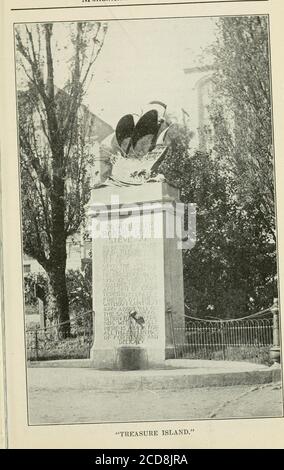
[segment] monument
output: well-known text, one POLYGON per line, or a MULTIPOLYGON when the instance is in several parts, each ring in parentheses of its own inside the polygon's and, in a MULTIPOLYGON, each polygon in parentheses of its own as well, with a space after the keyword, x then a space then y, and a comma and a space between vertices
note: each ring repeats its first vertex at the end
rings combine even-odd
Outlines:
POLYGON ((150 110, 137 119, 130 115, 124 116, 118 123, 115 134, 103 144, 94 169, 93 189, 87 211, 91 221, 92 239, 94 334, 94 340, 91 355, 92 367, 104 369, 127 368, 127 354, 129 361, 129 368, 158 367, 163 366, 165 359, 177 357, 178 331, 183 332, 184 317, 183 274, 181 240, 183 217, 179 210, 179 191, 156 172, 167 151, 168 141, 175 131, 166 118, 166 106, 158 102, 152 102, 150 110))

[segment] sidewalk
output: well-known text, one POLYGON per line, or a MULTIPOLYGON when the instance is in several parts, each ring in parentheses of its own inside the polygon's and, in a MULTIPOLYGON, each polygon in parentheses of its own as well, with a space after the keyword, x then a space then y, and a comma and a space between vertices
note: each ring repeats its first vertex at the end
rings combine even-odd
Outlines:
POLYGON ((92 371, 84 369, 44 368, 29 368, 28 372, 29 394, 29 416, 30 424, 40 424, 57 423, 64 424, 110 422, 178 420, 265 417, 283 416, 283 401, 280 383, 271 383, 256 385, 238 385, 222 387, 211 387, 180 389, 135 389, 121 390, 114 388, 106 390, 92 389, 88 378, 92 371))

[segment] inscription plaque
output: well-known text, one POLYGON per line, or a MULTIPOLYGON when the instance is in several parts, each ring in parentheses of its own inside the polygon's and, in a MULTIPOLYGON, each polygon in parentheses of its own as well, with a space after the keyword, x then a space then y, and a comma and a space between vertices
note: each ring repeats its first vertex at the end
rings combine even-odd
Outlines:
POLYGON ((103 300, 104 322, 104 337, 105 341, 114 340, 121 344, 127 343, 131 342, 131 330, 134 326, 131 322, 130 316, 131 311, 136 310, 145 320, 144 326, 141 330, 141 342, 146 340, 158 338, 158 329, 157 310, 159 306, 158 279, 158 273, 155 254, 159 241, 155 240, 131 239, 121 239, 107 240, 103 247, 103 300))

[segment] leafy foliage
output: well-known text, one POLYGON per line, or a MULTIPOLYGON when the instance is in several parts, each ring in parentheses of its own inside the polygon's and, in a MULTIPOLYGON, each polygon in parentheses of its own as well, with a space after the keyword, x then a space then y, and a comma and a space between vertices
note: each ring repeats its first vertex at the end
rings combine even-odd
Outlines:
POLYGON ((24 296, 26 305, 36 305, 37 299, 38 297, 43 301, 45 300, 48 288, 48 283, 47 276, 43 273, 34 273, 30 272, 25 274, 24 279, 24 296))
POLYGON ((67 278, 67 286, 69 301, 70 309, 74 314, 78 314, 92 310, 92 276, 91 265, 87 264, 83 272, 76 270, 68 270, 66 278, 67 278))
POLYGON ((221 160, 227 172, 231 173, 232 179, 239 183, 233 188, 242 204, 246 204, 248 211, 252 212, 253 207, 257 205, 257 211, 267 234, 275 241, 275 226, 272 131, 268 29, 267 16, 250 16, 248 17, 224 17, 219 19, 219 32, 218 39, 212 49, 215 71, 213 78, 213 88, 214 98, 209 109, 214 133, 214 150, 217 158, 221 160))
POLYGON ((190 132, 183 128, 164 165, 164 171, 168 179, 181 188, 181 200, 186 203, 197 203, 197 241, 194 248, 183 253, 184 267, 185 299, 191 314, 203 317, 236 318, 270 306, 277 295, 276 272, 275 220, 271 114, 267 22, 265 17, 225 17, 220 19, 218 39, 212 50, 215 71, 213 77, 214 95, 209 109, 213 131, 214 149, 208 154, 190 149, 190 132))
MULTIPOLYGON (((73 316, 81 313, 82 314, 92 310, 92 282, 91 265, 86 264, 84 271, 76 270, 68 270, 66 274, 67 288, 71 314, 73 316)), ((46 273, 27 273, 24 277, 24 293, 26 305, 35 305, 38 297, 42 300, 48 295, 48 279, 46 273)))

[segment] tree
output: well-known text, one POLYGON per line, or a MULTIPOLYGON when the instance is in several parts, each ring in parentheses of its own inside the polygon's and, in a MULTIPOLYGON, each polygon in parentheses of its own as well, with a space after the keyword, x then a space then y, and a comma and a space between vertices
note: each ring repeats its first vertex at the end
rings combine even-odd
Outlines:
POLYGON ((216 42, 210 51, 213 62, 213 89, 212 100, 209 110, 210 119, 209 126, 212 130, 213 151, 206 153, 190 149, 190 135, 187 129, 183 128, 167 157, 164 168, 167 178, 181 188, 181 198, 183 202, 197 203, 197 242, 192 250, 183 252, 185 299, 193 315, 201 317, 205 316, 225 318, 232 317, 237 318, 270 306, 277 295, 276 269, 275 221, 271 113, 267 19, 263 17, 223 17, 219 19, 219 29, 216 42))
POLYGON ((274 278, 276 270, 275 247, 267 234, 265 221, 257 206, 248 208, 247 202, 241 201, 237 196, 239 187, 234 175, 224 169, 224 163, 212 153, 207 154, 190 148, 191 133, 184 126, 174 141, 161 169, 169 181, 180 188, 181 200, 185 203, 195 203, 197 210, 197 244, 190 250, 183 250, 183 261, 185 300, 192 315, 200 317, 237 318, 270 306, 277 293, 274 278))
POLYGON ((66 238, 77 232, 84 217, 84 205, 87 201, 89 185, 87 169, 88 162, 86 113, 82 109, 82 102, 84 94, 92 77, 93 68, 102 48, 107 29, 106 25, 98 22, 88 23, 75 23, 59 24, 48 23, 16 26, 16 37, 17 63, 19 70, 18 77, 25 85, 25 91, 18 93, 19 140, 20 146, 23 241, 24 252, 34 258, 42 265, 48 275, 48 306, 50 322, 65 323, 61 330, 64 337, 70 334, 68 297, 66 286, 66 238), (61 80, 65 73, 66 77, 64 86, 58 89, 55 84, 56 78, 61 80))
POLYGON ((230 250, 234 245, 232 225, 236 219, 236 209, 230 200, 227 190, 227 175, 220 171, 220 164, 212 155, 190 149, 191 132, 185 127, 180 129, 180 134, 175 140, 164 164, 163 170, 168 180, 180 188, 180 195, 183 203, 195 203, 197 211, 197 238, 196 245, 190 250, 183 250, 183 262, 185 297, 185 302, 190 308, 191 314, 201 317, 215 314, 221 317, 236 316, 247 306, 241 298, 242 303, 230 301, 231 296, 236 297, 233 293, 241 289, 236 281, 239 273, 238 270, 234 280, 228 281, 228 270, 234 271, 234 264, 230 256, 230 250), (212 313, 210 308, 215 309, 212 313))
POLYGON ((266 228, 267 235, 276 242, 275 227, 274 184, 272 131, 269 48, 267 16, 248 16, 246 17, 223 17, 219 19, 217 41, 211 49, 214 62, 213 89, 213 99, 209 109, 214 133, 214 148, 216 156, 222 161, 224 166, 232 175, 232 179, 239 182, 234 189, 242 202, 243 206, 247 205, 247 210, 257 204, 259 214, 266 228))
MULTIPOLYGON (((92 319, 92 274, 91 263, 87 263, 83 270, 66 270, 66 283, 69 302, 70 316, 73 321, 91 323, 92 319)), ((44 321, 46 318, 46 301, 48 297, 48 280, 45 272, 35 273, 25 273, 24 281, 25 305, 35 306, 37 305, 38 297, 43 303, 43 309, 44 321)))
POLYGON ((249 16, 247 17, 221 17, 218 24, 219 32, 216 43, 211 50, 214 62, 213 88, 214 98, 209 110, 214 131, 214 152, 230 176, 230 190, 231 198, 238 207, 238 232, 241 236, 244 265, 250 260, 250 268, 248 272, 254 271, 255 292, 252 296, 257 307, 272 301, 272 296, 277 296, 276 273, 276 238, 274 184, 272 124, 268 19, 264 16, 249 16))

